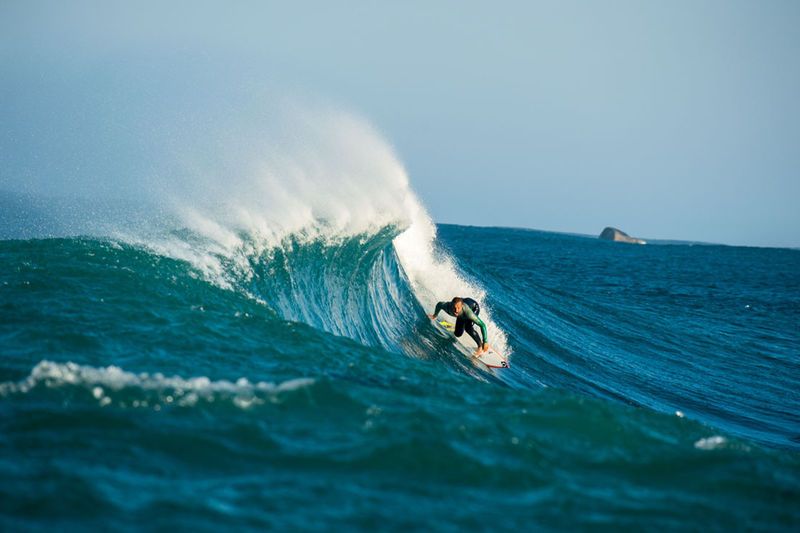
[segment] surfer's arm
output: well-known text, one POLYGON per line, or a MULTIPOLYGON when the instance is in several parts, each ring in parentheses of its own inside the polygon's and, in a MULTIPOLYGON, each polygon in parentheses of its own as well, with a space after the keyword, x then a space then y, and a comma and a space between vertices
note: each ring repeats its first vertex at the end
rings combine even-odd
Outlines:
POLYGON ((467 318, 479 326, 481 329, 484 346, 488 345, 488 337, 487 328, 485 324, 469 307, 465 306, 464 308, 464 312, 467 318))
POLYGON ((487 328, 485 324, 481 319, 476 317, 477 319, 477 323, 481 329, 483 341, 484 345, 483 343, 484 350, 488 349, 488 335, 487 328))
POLYGON ((432 319, 435 319, 438 315, 440 311, 444 309, 446 305, 446 302, 438 302, 435 308, 435 310, 433 314, 428 316, 432 319))
POLYGON ((482 353, 488 352, 490 348, 488 341, 488 337, 487 328, 484 322, 479 318, 475 315, 475 322, 481 329, 483 341, 483 345, 479 347, 475 354, 479 355, 482 353))

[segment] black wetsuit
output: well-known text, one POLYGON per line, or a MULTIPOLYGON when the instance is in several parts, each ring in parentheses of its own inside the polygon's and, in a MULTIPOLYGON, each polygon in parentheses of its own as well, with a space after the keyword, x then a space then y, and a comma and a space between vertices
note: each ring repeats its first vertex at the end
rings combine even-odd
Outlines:
POLYGON ((479 304, 474 300, 470 298, 463 298, 462 313, 457 316, 452 302, 438 302, 434 314, 435 317, 442 310, 452 316, 456 317, 455 329, 454 333, 456 337, 460 337, 465 330, 473 340, 477 343, 478 347, 482 347, 487 341, 487 329, 484 323, 478 316, 480 309, 479 304), (481 338, 474 328, 474 324, 478 324, 481 329, 483 337, 483 342, 481 342, 481 338))

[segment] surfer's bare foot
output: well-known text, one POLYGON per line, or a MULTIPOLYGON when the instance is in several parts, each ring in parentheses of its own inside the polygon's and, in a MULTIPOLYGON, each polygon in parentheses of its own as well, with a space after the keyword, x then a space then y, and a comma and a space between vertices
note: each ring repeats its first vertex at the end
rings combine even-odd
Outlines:
POLYGON ((484 343, 483 346, 476 348, 478 349, 474 352, 474 356, 479 356, 483 354, 488 352, 490 348, 488 343, 484 343))

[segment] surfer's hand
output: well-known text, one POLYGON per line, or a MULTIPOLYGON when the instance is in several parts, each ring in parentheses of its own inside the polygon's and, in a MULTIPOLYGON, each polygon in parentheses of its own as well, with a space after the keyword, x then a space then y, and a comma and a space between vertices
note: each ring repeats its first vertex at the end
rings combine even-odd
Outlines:
POLYGON ((432 314, 428 314, 430 315, 426 315, 432 320, 435 320, 436 318, 436 316, 432 314))

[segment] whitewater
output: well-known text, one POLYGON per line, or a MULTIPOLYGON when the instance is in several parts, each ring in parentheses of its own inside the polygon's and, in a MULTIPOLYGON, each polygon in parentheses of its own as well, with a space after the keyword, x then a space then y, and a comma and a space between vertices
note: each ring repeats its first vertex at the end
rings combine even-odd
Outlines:
POLYGON ((408 175, 391 145, 365 119, 329 106, 291 106, 243 121, 214 114, 191 125, 174 124, 149 141, 144 165, 112 176, 75 176, 53 189, 19 179, 0 190, 0 340, 4 362, 0 368, 0 523, 4 529, 183 528, 507 529, 622 526, 781 529, 800 525, 800 365, 800 253, 796 250, 652 243, 641 247, 602 242, 590 237, 516 229, 436 225, 414 192, 408 175), (467 357, 469 348, 437 332, 426 317, 437 302, 458 295, 479 300, 492 345, 510 357, 512 369, 489 370, 467 357))

